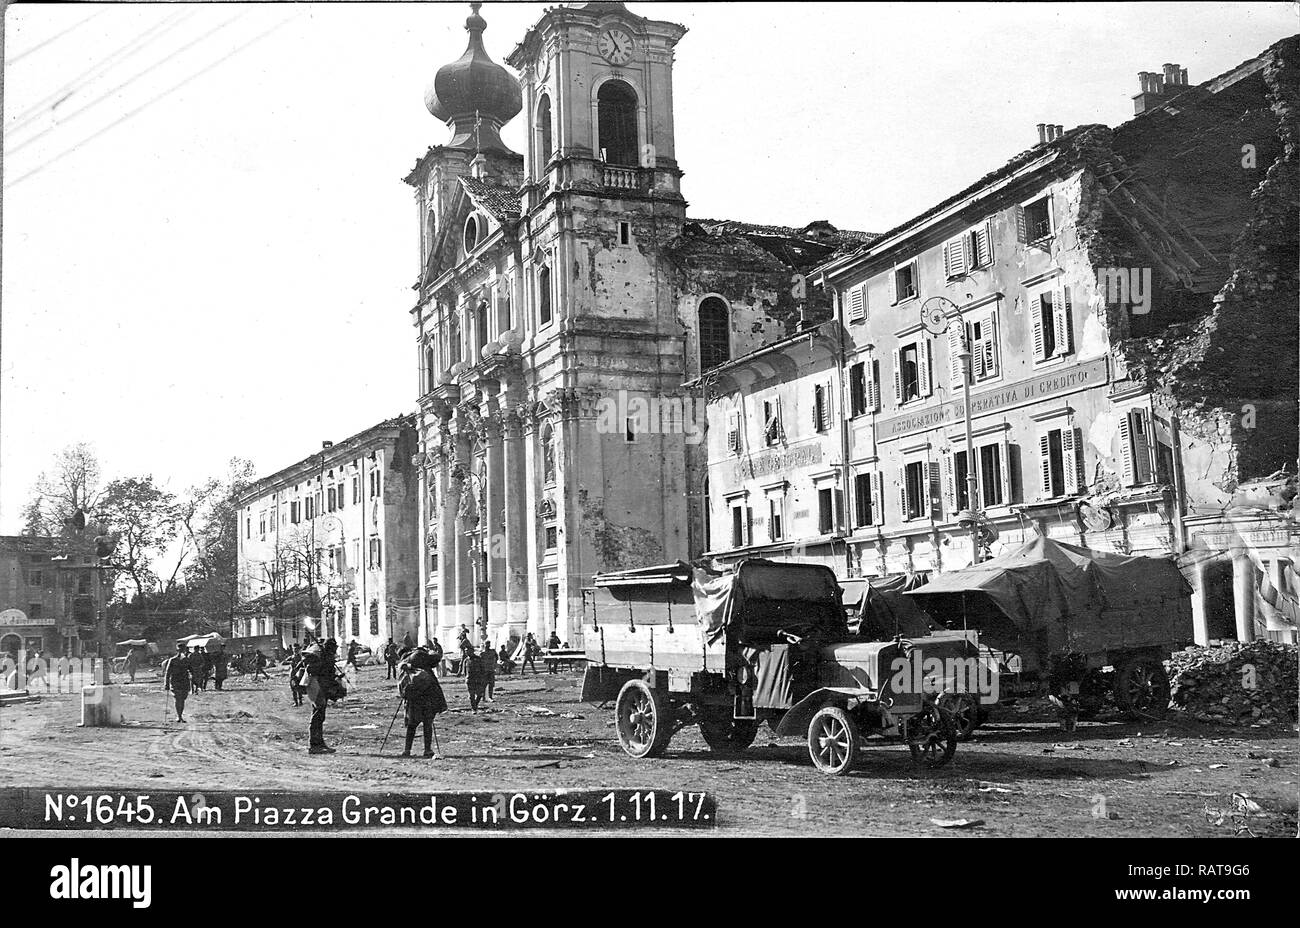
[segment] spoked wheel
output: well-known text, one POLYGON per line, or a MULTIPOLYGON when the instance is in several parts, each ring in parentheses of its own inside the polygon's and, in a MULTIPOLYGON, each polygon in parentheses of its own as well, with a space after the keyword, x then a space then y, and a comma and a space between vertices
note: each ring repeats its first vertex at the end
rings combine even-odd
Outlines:
POLYGON ((731 712, 725 708, 713 707, 701 707, 698 722, 701 734, 712 751, 720 753, 740 753, 751 745, 757 734, 758 724, 756 720, 734 719, 731 712))
POLYGON ((817 769, 829 775, 842 775, 851 770, 855 762, 861 741, 859 729, 849 714, 839 707, 827 706, 819 710, 810 721, 808 737, 809 753, 817 769))
POLYGON ((907 721, 906 736, 913 761, 931 769, 941 767, 951 759, 956 749, 957 735, 951 714, 939 705, 927 701, 920 713, 907 721))
POLYGON ((1170 686, 1167 674, 1162 663, 1155 661, 1133 661, 1123 665, 1117 670, 1114 685, 1114 699, 1119 709, 1134 718, 1150 717, 1163 718, 1167 715, 1170 694, 1170 686))
POLYGON ((970 740, 982 721, 980 715, 978 698, 970 694, 957 694, 947 693, 939 698, 938 702, 940 706, 948 710, 952 717, 956 736, 959 741, 965 741, 970 740))
POLYGON ((619 741, 624 751, 632 757, 641 758, 661 755, 666 748, 672 733, 672 722, 670 710, 665 700, 643 680, 630 680, 623 686, 618 695, 615 708, 616 728, 619 741))

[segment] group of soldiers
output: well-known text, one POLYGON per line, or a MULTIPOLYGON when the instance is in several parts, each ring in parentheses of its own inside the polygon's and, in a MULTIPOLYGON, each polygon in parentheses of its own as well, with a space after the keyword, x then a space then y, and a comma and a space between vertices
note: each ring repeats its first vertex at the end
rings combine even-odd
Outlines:
MULTIPOLYGON (((229 658, 223 648, 216 648, 210 653, 204 645, 190 651, 184 642, 177 642, 177 652, 165 662, 162 673, 165 692, 171 693, 175 703, 177 722, 185 723, 184 712, 185 703, 191 692, 206 691, 209 678, 213 681, 216 690, 222 690, 229 673, 229 658)), ((259 675, 264 679, 270 679, 266 671, 267 657, 258 649, 251 658, 255 681, 259 675)), ((133 683, 138 664, 134 659, 136 653, 133 649, 127 657, 126 668, 133 683)))

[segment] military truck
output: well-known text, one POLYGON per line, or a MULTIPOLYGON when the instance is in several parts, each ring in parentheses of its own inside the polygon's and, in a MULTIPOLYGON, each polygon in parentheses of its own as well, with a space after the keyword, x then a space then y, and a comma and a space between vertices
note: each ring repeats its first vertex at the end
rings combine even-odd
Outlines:
POLYGON ((951 760, 957 741, 951 715, 907 673, 917 655, 907 638, 870 642, 850 634, 835 574, 825 566, 787 563, 754 558, 725 571, 679 563, 598 575, 584 597, 583 627, 587 664, 581 699, 613 706, 617 736, 625 753, 638 758, 662 756, 675 732, 695 724, 713 752, 741 752, 753 742, 760 724, 767 721, 776 737, 804 737, 814 765, 825 774, 842 775, 854 768, 864 736, 901 738, 918 764, 937 768, 951 760))
POLYGON ((1039 536, 988 561, 959 570, 933 575, 928 583, 904 592, 945 628, 977 630, 982 643, 1005 656, 1001 683, 1003 695, 1048 695, 1061 708, 1063 726, 1072 729, 1074 718, 1093 718, 1109 700, 1131 718, 1165 717, 1171 693, 1164 660, 1193 641, 1189 585, 1171 558, 1131 556, 1101 552, 1039 536))

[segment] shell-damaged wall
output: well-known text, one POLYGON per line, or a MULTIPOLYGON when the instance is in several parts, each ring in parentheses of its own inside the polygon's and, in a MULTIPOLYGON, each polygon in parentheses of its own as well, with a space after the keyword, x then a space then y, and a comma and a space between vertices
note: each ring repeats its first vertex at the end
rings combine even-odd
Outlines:
POLYGON ((1159 241, 1140 239, 1118 214, 1103 175, 1117 168, 1127 171, 1156 197, 1163 226, 1203 249, 1190 280, 1177 281, 1155 269, 1150 312, 1138 316, 1122 305, 1105 305, 1107 326, 1113 334, 1117 371, 1152 387, 1157 407, 1177 413, 1186 498, 1192 506, 1225 506, 1238 482, 1295 466, 1297 456, 1298 334, 1297 213, 1300 209, 1297 156, 1300 59, 1295 38, 1270 48, 1265 67, 1230 87, 1182 109, 1176 116, 1161 112, 1144 115, 1100 140, 1089 158, 1094 170, 1086 176, 1077 220, 1092 268, 1150 268, 1159 241))

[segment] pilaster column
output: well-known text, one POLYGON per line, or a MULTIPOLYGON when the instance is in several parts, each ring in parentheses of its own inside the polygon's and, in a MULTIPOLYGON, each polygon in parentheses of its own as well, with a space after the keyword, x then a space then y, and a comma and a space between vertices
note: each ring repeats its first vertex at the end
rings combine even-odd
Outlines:
POLYGON ((528 492, 525 463, 525 445, 523 437, 523 425, 518 409, 511 408, 505 414, 503 420, 505 463, 505 543, 506 611, 507 633, 523 637, 527 629, 528 592, 527 587, 528 566, 526 548, 528 492))
POLYGON ((1255 568, 1248 551, 1243 545, 1233 549, 1233 592, 1237 639, 1242 642, 1255 641, 1255 568))
POLYGON ((1199 560, 1191 564, 1187 576, 1192 588, 1191 605, 1194 641, 1199 646, 1207 645, 1210 637, 1209 630, 1208 600, 1206 584, 1206 560, 1199 560))
POLYGON ((486 434, 485 449, 486 464, 485 523, 483 537, 488 556, 489 635, 494 643, 501 637, 501 631, 506 624, 506 575, 505 498, 507 490, 505 479, 502 425, 497 402, 494 398, 489 401, 489 413, 484 422, 486 434))
POLYGON ((463 483, 452 471, 454 463, 448 434, 445 438, 444 449, 439 461, 438 472, 440 502, 437 519, 438 549, 438 591, 439 601, 437 638, 445 648, 450 641, 454 641, 454 632, 457 622, 457 608, 459 601, 457 591, 457 552, 456 525, 463 483))
POLYGON ((452 490, 448 495, 448 508, 454 515, 453 524, 455 604, 453 610, 453 630, 462 625, 472 627, 476 618, 473 614, 475 597, 471 545, 466 533, 472 528, 471 521, 477 519, 477 513, 471 515, 465 511, 465 474, 469 471, 471 446, 468 432, 458 429, 454 443, 456 460, 450 478, 452 490))

